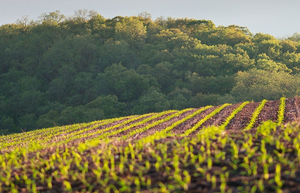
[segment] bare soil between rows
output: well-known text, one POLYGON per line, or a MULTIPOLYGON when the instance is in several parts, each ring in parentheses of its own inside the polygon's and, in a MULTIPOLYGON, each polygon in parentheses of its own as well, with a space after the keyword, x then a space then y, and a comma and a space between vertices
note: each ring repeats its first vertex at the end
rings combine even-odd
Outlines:
POLYGON ((254 102, 247 104, 230 122, 226 128, 226 130, 241 130, 245 128, 251 119, 253 113, 258 106, 259 106, 260 102, 254 102))
MULTIPOLYGON (((151 152, 160 143, 169 143, 167 153, 171 161, 175 147, 178 141, 183 140, 183 137, 168 137, 163 139, 157 140, 153 144, 145 144, 145 148, 143 153, 142 161, 137 159, 132 161, 137 162, 141 169, 145 167, 145 161, 149 161, 151 167, 144 174, 152 183, 151 188, 158 188, 158 183, 170 184, 174 183, 165 172, 167 168, 174 168, 172 161, 164 163, 162 170, 157 170, 154 165, 157 161, 151 152), (152 148, 146 148, 150 145, 152 148)), ((263 167, 257 167, 257 175, 245 176, 243 168, 238 165, 239 169, 233 170, 230 159, 232 156, 230 146, 222 147, 219 141, 212 141, 218 149, 210 149, 213 154, 219 151, 223 151, 228 158, 221 162, 213 162, 213 167, 207 170, 207 173, 213 173, 221 171, 226 167, 230 173, 226 186, 235 192, 239 191, 238 187, 246 187, 254 185, 263 177, 264 173, 263 167)), ((246 127, 250 120, 255 109, 259 106, 260 102, 253 102, 248 104, 231 120, 226 129, 227 135, 231 136, 234 141, 241 144, 244 139, 244 134, 242 130, 246 127)), ((192 162, 180 163, 180 168, 188 172, 191 177, 187 192, 220 192, 220 189, 216 188, 200 173, 192 162)), ((264 122, 268 120, 276 122, 278 118, 278 113, 280 101, 267 101, 250 132, 255 133, 257 127, 264 122)), ((137 134, 129 138, 131 140, 137 140, 153 134, 164 129, 200 109, 192 109, 182 114, 145 131, 137 134)), ((206 121, 198 128, 194 134, 203 128, 213 125, 221 125, 232 112, 242 104, 238 103, 226 107, 217 114, 206 121)), ((299 111, 300 99, 297 97, 286 99, 284 119, 285 124, 295 121, 299 121, 299 111)), ((171 130, 172 134, 181 134, 193 126, 220 106, 216 106, 208 109, 189 119, 171 130)), ((97 146, 84 151, 81 156, 89 165, 89 169, 86 174, 91 183, 96 182, 98 179, 91 171, 97 167, 93 165, 93 160, 91 155, 97 154, 97 150, 101 149, 105 150, 108 144, 102 143, 97 146)), ((63 154, 66 149, 76 145, 98 135, 97 134, 84 138, 75 140, 67 144, 63 144, 57 147, 50 147, 42 150, 39 155, 43 159, 47 160, 51 159, 51 155, 56 152, 56 148, 59 148, 59 154, 63 154)), ((290 192, 300 192, 299 184, 300 178, 300 166, 296 166, 297 170, 295 176, 282 173, 282 179, 284 184, 283 191, 290 192)), ((29 176, 32 176, 31 169, 32 166, 28 159, 32 159, 37 156, 36 152, 28 154, 27 160, 22 163, 23 167, 19 168, 14 168, 12 175, 25 173, 29 176), (29 170, 22 170, 25 168, 29 170)), ((162 119, 174 113, 174 112, 163 115, 148 122, 132 128, 111 137, 120 137, 130 132, 162 119)), ((108 128, 126 121, 126 118, 109 124, 97 127, 84 133, 91 133, 108 128)), ((124 173, 119 172, 115 173, 125 179, 129 176, 138 176, 138 167, 130 173, 128 165, 125 165, 126 169, 124 173)), ((63 192, 63 181, 55 178, 53 181, 53 188, 50 192, 63 192)), ((285 147, 289 147, 288 159, 293 160, 297 157, 296 150, 292 148, 292 144, 286 141, 282 141, 285 147)), ((85 187, 82 182, 70 180, 74 191, 82 191, 85 187)), ((104 132, 103 133, 114 131, 141 121, 151 116, 147 116, 104 132)), ((199 142, 199 144, 191 144, 194 150, 192 155, 202 155, 201 148, 203 144, 199 142)), ((129 141, 124 141, 115 139, 112 144, 118 146, 117 149, 122 147, 128 145, 129 141)), ((44 181, 38 181, 37 184, 41 192, 49 192, 44 181)), ((272 185, 268 181, 264 181, 265 192, 274 192, 275 190, 272 185)), ((53 142, 68 136, 78 130, 57 136, 49 141, 53 142)), ((269 176, 272 180, 275 175, 275 169, 272 165, 269 170, 269 176)), ((276 150, 276 146, 269 146, 267 150, 275 158, 274 150, 276 150)), ((254 139, 253 144, 259 147, 261 137, 254 139)), ((50 177, 55 170, 59 172, 58 168, 51 168, 47 173, 50 177)), ((73 162, 70 170, 79 172, 79 169, 73 162)), ((115 156, 116 166, 119 163, 120 151, 115 156)), ((282 165, 282 171, 289 171, 289 165, 282 165)), ((101 184, 96 184, 93 190, 100 190, 101 184)), ((109 183, 119 187, 118 182, 111 180, 109 183)), ((20 191, 27 186, 22 182, 19 187, 20 191)), ((216 183, 219 188, 221 184, 221 179, 217 178, 216 183)), ((209 162, 205 161, 201 164, 203 168, 207 166, 209 162)), ((245 157, 244 153, 240 151, 240 160, 245 157)), ((131 163, 132 158, 128 156, 128 163, 131 163)), ((184 189, 178 189, 177 192, 184 192, 184 189)), ((13 179, 16 183, 20 183, 14 177, 13 179)), ((5 153, 5 151, 0 150, 1 155, 5 153)), ((134 185, 132 185, 133 190, 137 190, 134 185)), ((146 187, 143 187, 145 192, 147 192, 146 187)), ((185 157, 190 161, 191 157, 185 157)), ((184 155, 179 154, 182 159, 184 155)), ((43 168, 46 166, 42 165, 39 167, 43 168)), ((192 138, 194 136, 187 136, 192 138)))
POLYGON ((285 114, 284 122, 286 123, 295 121, 299 121, 300 111, 300 101, 299 97, 296 97, 292 98, 286 99, 286 103, 285 114))
POLYGON ((198 122, 206 116, 212 112, 217 108, 219 107, 213 107, 208 109, 207 109, 199 114, 190 119, 186 121, 174 128, 171 132, 174 134, 181 134, 183 133, 190 128, 194 126, 198 122))
MULTIPOLYGON (((58 142, 64 139, 68 139, 69 135, 72 137, 79 135, 89 134, 87 137, 77 138, 65 144, 58 145, 60 146, 73 146, 84 141, 101 135, 102 134, 117 130, 143 120, 151 116, 149 115, 116 128, 98 133, 97 132, 121 123, 128 120, 127 118, 110 123, 98 126, 79 134, 75 133, 80 130, 78 129, 61 134, 47 140, 47 144, 58 142)), ((239 112, 235 116, 226 127, 227 133, 231 133, 235 131, 243 130, 249 122, 255 109, 259 106, 260 102, 252 102, 248 104, 239 112)), ((153 127, 143 132, 134 134, 126 140, 138 140, 163 130, 180 120, 200 109, 192 109, 180 115, 153 127)), ((273 101, 267 101, 255 122, 253 129, 257 128, 259 125, 268 120, 277 121, 280 102, 280 100, 273 101)), ((192 135, 197 134, 202 128, 214 125, 217 126, 221 125, 232 112, 243 103, 238 103, 226 107, 218 113, 203 123, 192 135)), ((177 135, 181 134, 192 127, 220 106, 215 106, 204 111, 189 119, 172 129, 170 133, 177 135)), ((286 99, 286 104, 284 118, 284 124, 295 121, 298 121, 300 116, 299 111, 300 101, 299 97, 295 97, 286 99)), ((119 138, 135 130, 146 126, 152 123, 163 119, 174 113, 169 113, 143 124, 131 128, 127 130, 112 136, 108 138, 119 138)), ((14 147, 8 147, 5 151, 11 151, 9 150, 14 147)), ((18 144, 18 146, 26 146, 26 143, 22 144, 18 144)), ((87 129, 95 125, 89 125, 91 126, 82 129, 87 129)), ((0 151, 1 153, 5 150, 0 151)))

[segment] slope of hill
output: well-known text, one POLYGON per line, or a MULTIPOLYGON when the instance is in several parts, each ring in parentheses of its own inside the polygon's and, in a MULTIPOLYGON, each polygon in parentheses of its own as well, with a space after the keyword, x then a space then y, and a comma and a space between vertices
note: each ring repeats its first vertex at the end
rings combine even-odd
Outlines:
POLYGON ((233 105, 227 104, 214 107, 210 106, 194 109, 187 109, 180 111, 173 110, 157 113, 144 114, 52 128, 43 129, 0 137, 0 192, 180 192, 184 191, 193 192, 242 192, 265 192, 300 191, 298 183, 300 169, 300 130, 297 124, 287 124, 298 119, 298 112, 299 97, 287 99, 283 98, 277 101, 247 102, 233 105))
POLYGON ((259 102, 264 99, 275 100, 283 96, 292 97, 300 94, 298 87, 300 83, 300 34, 296 33, 292 36, 282 39, 278 39, 268 34, 257 33, 253 34, 246 27, 234 25, 224 26, 216 26, 211 20, 160 18, 153 20, 148 16, 144 15, 125 17, 105 18, 99 14, 92 12, 85 16, 77 14, 67 17, 58 11, 43 14, 35 21, 29 22, 23 19, 16 24, 9 24, 0 26, 0 133, 9 134, 55 126, 67 125, 135 114, 143 114, 151 112, 159 112, 171 109, 197 108, 201 106, 242 102, 246 100, 259 102))

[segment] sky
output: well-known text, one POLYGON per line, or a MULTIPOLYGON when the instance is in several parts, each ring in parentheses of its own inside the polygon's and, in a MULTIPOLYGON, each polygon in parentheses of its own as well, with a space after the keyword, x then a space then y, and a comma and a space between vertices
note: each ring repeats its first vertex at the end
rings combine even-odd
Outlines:
POLYGON ((217 26, 221 25, 225 26, 232 25, 237 25, 247 27, 253 33, 265 33, 270 34, 278 38, 282 38, 290 36, 296 32, 300 33, 300 24, 299 26, 300 13, 299 9, 300 5, 300 0, 210 0, 122 0, 0 0, 0 26, 9 23, 14 23, 23 16, 27 16, 33 20, 37 20, 40 15, 58 10, 63 14, 67 16, 72 16, 76 10, 83 9, 94 10, 106 18, 112 18, 116 16, 136 16, 140 13, 145 11, 151 14, 154 21, 159 16, 177 18, 204 19, 213 21, 217 26))

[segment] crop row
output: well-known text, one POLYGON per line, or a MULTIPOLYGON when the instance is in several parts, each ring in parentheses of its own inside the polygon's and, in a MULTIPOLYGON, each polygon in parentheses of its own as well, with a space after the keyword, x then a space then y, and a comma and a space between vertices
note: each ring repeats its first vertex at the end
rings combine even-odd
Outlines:
MULTIPOLYGON (((140 134, 145 131, 178 116, 183 113, 191 109, 187 109, 171 115, 163 119, 154 122, 150 124, 144 124, 153 119, 151 117, 133 124, 130 123, 147 116, 154 115, 153 120, 167 113, 176 112, 172 111, 163 112, 160 114, 151 114, 106 120, 96 122, 81 124, 77 124, 64 127, 57 127, 52 130, 48 129, 43 132, 28 132, 32 137, 25 137, 11 141, 0 143, 0 146, 2 150, 7 147, 13 147, 27 144, 26 148, 31 149, 34 151, 40 150, 41 146, 49 146, 65 144, 74 141, 84 139, 92 139, 99 140, 130 130, 130 132, 121 138, 126 139, 134 135, 140 134), (108 127, 104 126, 117 121, 121 123, 108 127), (143 123, 145 126, 140 127, 143 123), (96 129, 100 127, 104 129, 96 129), (35 135, 35 133, 39 133, 39 135, 35 135)), ((142 141, 157 139, 161 139, 170 135, 170 131, 174 128, 185 122, 210 107, 208 106, 197 111, 176 122, 160 131, 157 132, 153 135, 147 137, 142 141)), ((187 136, 194 132, 206 121, 217 114, 229 104, 224 104, 200 120, 193 126, 179 136, 187 136)), ((264 99, 254 112, 245 130, 252 128, 260 112, 267 101, 264 99)), ((221 126, 225 128, 239 111, 250 102, 244 102, 241 106, 234 110, 221 126)), ((278 121, 281 122, 284 117, 285 98, 282 98, 278 112, 278 121)))
MULTIPOLYGON (((125 118, 116 124, 106 127, 111 122, 107 121, 100 122, 86 126, 83 130, 72 128, 64 135, 59 128, 53 135, 34 142, 29 141, 27 146, 17 148, 0 155, 0 192, 19 192, 23 191, 38 192, 46 192, 53 191, 60 192, 73 191, 90 192, 94 191, 109 192, 138 192, 142 191, 161 192, 205 191, 232 192, 251 192, 280 191, 285 188, 296 187, 297 167, 300 162, 300 130, 297 126, 278 127, 278 123, 284 119, 285 99, 282 98, 278 112, 278 118, 277 123, 269 121, 264 123, 255 130, 255 135, 242 131, 231 134, 224 134, 224 130, 230 122, 249 102, 245 102, 232 111, 220 126, 201 128, 197 134, 190 137, 208 120, 216 115, 229 104, 226 104, 214 109, 179 137, 172 134, 172 130, 202 113, 212 107, 208 106, 197 110, 187 109, 180 111, 169 111, 125 118), (154 134, 134 142, 124 140, 153 128, 174 119, 175 121, 170 125, 154 134), (124 132, 124 137, 114 138, 109 138, 124 132), (53 136, 57 136, 59 141, 53 140, 53 136), (188 114, 178 120, 184 113, 188 114), (78 141, 69 145, 63 144, 78 141), (101 124, 103 128, 97 129, 101 124)), ((266 101, 262 101, 251 116, 251 123, 255 122, 266 101)))
POLYGON ((34 192, 61 191, 76 191, 89 192, 101 190, 105 192, 117 191, 121 192, 154 191, 160 192, 205 191, 211 190, 221 192, 235 191, 252 192, 279 191, 284 188, 297 187, 297 183, 293 183, 297 177, 297 166, 300 161, 300 130, 292 125, 285 128, 277 127, 277 123, 267 122, 258 128, 254 136, 249 133, 241 131, 232 135, 222 135, 223 130, 219 127, 207 127, 193 137, 175 138, 170 141, 161 141, 157 140, 152 143, 128 143, 123 146, 109 144, 102 148, 79 149, 84 143, 75 146, 62 149, 58 148, 53 152, 43 157, 36 156, 29 159, 16 159, 15 155, 8 153, 0 157, 0 192, 20 192, 24 190, 34 192))
POLYGON ((187 136, 194 132, 197 129, 206 121, 212 117, 217 114, 227 106, 231 105, 227 103, 223 105, 216 109, 212 112, 199 121, 199 122, 192 127, 186 131, 181 135, 179 136, 183 137, 187 136))
MULTIPOLYGON (((124 118, 118 118, 106 120, 95 122, 79 124, 76 124, 63 127, 56 127, 51 130, 48 130, 48 129, 44 132, 36 135, 32 135, 28 137, 23 138, 14 140, 15 141, 8 141, 0 144, 1 149, 3 149, 6 147, 14 146, 19 145, 17 146, 23 145, 25 144, 29 146, 32 144, 36 144, 37 142, 42 143, 46 142, 49 140, 54 139, 61 135, 65 135, 71 132, 77 131, 80 132, 94 129, 100 126, 103 126, 117 121, 126 120, 127 118, 128 117, 124 118)), ((28 132, 31 133, 37 133, 34 131, 32 132, 28 132)))
POLYGON ((173 124, 169 126, 160 131, 158 131, 152 135, 146 137, 139 140, 143 143, 147 143, 149 141, 158 140, 164 138, 169 135, 169 132, 176 127, 185 122, 191 119, 197 115, 210 108, 212 108, 212 106, 208 106, 201 108, 193 113, 187 116, 182 119, 172 123, 173 124))
POLYGON ((278 122, 277 120, 278 125, 281 125, 284 120, 285 106, 285 102, 286 98, 284 97, 283 96, 280 100, 279 110, 278 111, 278 122))
POLYGON ((263 100, 260 104, 255 110, 253 113, 249 123, 248 124, 244 129, 245 130, 250 130, 254 125, 260 113, 264 106, 267 101, 268 100, 263 100))

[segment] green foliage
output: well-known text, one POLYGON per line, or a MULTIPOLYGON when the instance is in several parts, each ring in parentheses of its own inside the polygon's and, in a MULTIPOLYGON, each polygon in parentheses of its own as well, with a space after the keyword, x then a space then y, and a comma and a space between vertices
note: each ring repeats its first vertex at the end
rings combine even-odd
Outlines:
POLYGON ((116 39, 120 40, 122 39, 131 43, 136 42, 142 41, 145 37, 147 32, 143 22, 138 19, 131 17, 127 18, 122 19, 122 21, 117 22, 115 28, 115 35, 116 39))
POLYGON ((15 129, 16 127, 12 118, 10 117, 8 117, 4 115, 4 116, 1 117, 0 122, 0 130, 2 134, 5 134, 12 131, 15 132, 15 129))
POLYGON ((218 101, 220 97, 220 95, 216 94, 205 94, 199 93, 194 97, 192 97, 190 103, 192 107, 204 106, 205 104, 214 105, 218 105, 219 103, 219 101, 218 101))
POLYGON ((278 72, 274 71, 270 71, 258 70, 254 69, 247 71, 238 73, 236 79, 236 84, 231 91, 231 95, 235 97, 238 101, 243 100, 252 100, 259 101, 264 99, 273 100, 279 99, 283 96, 288 97, 292 97, 295 95, 299 95, 299 90, 297 85, 299 85, 300 81, 299 77, 291 75, 285 72, 280 71, 278 72))
POLYGON ((278 119, 277 124, 280 125, 281 125, 284 120, 285 110, 285 106, 286 106, 285 102, 286 98, 284 97, 283 96, 280 100, 280 104, 278 112, 278 119))
POLYGON ((170 108, 170 104, 165 95, 159 91, 160 90, 154 87, 150 87, 144 95, 142 95, 138 101, 138 104, 133 108, 134 112, 138 114, 142 114, 146 112, 157 112, 166 110, 170 108))
POLYGON ((297 33, 285 39, 277 39, 271 35, 259 33, 254 35, 246 27, 233 25, 227 26, 216 26, 212 21, 206 20, 165 18, 161 17, 153 21, 150 13, 142 13, 138 16, 126 17, 118 16, 111 19, 106 19, 95 11, 77 10, 73 16, 66 16, 58 10, 48 13, 44 13, 35 21, 30 21, 25 17, 18 20, 16 24, 8 24, 0 26, 0 116, 4 121, 4 125, 0 127, 3 131, 14 132, 24 129, 31 130, 38 128, 129 115, 136 113, 144 113, 162 111, 170 108, 179 110, 184 108, 205 106, 209 104, 217 105, 227 102, 240 102, 246 100, 278 99, 283 96, 290 97, 299 94, 297 87, 299 79, 300 49, 299 37, 297 33), (103 102, 94 102, 96 99, 103 102))
MULTIPOLYGON (((85 108, 89 109, 101 109, 106 116, 107 117, 111 118, 114 117, 118 117, 122 115, 123 114, 123 110, 126 108, 126 104, 122 102, 119 102, 117 96, 113 95, 109 95, 107 96, 100 96, 86 105, 85 104, 85 108)), ((100 118, 99 116, 98 120, 100 118)), ((97 120, 96 118, 95 120, 97 120)))
POLYGON ((253 113, 249 123, 247 125, 244 129, 245 130, 250 130, 254 125, 260 113, 264 107, 264 106, 267 101, 267 100, 264 99, 260 104, 255 110, 253 113))
POLYGON ((58 119, 59 115, 59 112, 54 110, 50 110, 49 112, 43 115, 39 116, 39 117, 37 121, 37 127, 40 128, 44 128, 56 126, 57 123, 54 122, 58 119))

